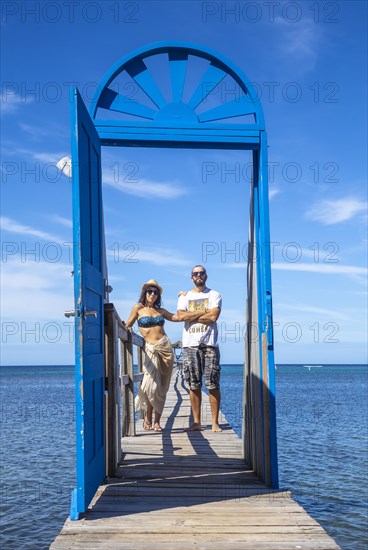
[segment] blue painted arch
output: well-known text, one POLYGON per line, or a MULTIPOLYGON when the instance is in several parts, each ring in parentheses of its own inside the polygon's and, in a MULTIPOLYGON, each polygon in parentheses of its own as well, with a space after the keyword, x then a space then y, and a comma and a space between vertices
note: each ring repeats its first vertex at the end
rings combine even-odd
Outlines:
MULTIPOLYGON (((186 42, 158 42, 137 49, 117 61, 105 74, 99 84, 89 110, 91 116, 96 122, 101 122, 99 110, 121 113, 134 116, 134 121, 119 121, 119 128, 136 123, 138 128, 153 128, 168 125, 195 128, 206 128, 226 126, 229 130, 242 128, 242 134, 246 131, 265 131, 263 110, 256 91, 247 77, 233 62, 212 49, 186 42), (166 98, 146 62, 149 59, 166 53, 169 66, 172 96, 171 101, 166 98), (224 101, 213 108, 203 109, 204 104, 213 91, 226 77, 233 79, 241 91, 241 95, 230 101, 224 101), (132 100, 112 88, 114 81, 125 71, 149 100, 150 104, 132 100), (207 61, 207 68, 198 81, 194 90, 189 98, 184 99, 183 94, 187 70, 191 68, 188 61, 191 56, 207 61), (240 117, 248 116, 254 120, 245 124, 240 117)), ((107 119, 104 123, 105 127, 114 126, 114 121, 107 119)))

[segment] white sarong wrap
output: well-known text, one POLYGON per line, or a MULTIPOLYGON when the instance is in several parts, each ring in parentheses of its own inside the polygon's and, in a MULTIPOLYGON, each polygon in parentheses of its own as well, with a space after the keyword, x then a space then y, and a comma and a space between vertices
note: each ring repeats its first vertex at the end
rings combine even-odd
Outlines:
POLYGON ((145 343, 145 347, 143 357, 143 379, 138 391, 138 394, 135 399, 135 411, 141 410, 141 417, 147 409, 147 401, 151 403, 155 411, 162 414, 168 389, 170 384, 173 368, 173 355, 171 343, 168 337, 165 335, 156 344, 145 343))

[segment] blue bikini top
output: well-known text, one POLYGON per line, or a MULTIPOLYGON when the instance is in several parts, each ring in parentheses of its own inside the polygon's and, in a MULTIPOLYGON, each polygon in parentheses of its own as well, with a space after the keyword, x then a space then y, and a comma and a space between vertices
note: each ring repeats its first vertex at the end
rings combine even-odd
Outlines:
POLYGON ((165 319, 160 315, 155 317, 149 316, 143 316, 139 318, 137 322, 139 327, 146 328, 148 328, 156 326, 163 326, 165 322, 165 319))

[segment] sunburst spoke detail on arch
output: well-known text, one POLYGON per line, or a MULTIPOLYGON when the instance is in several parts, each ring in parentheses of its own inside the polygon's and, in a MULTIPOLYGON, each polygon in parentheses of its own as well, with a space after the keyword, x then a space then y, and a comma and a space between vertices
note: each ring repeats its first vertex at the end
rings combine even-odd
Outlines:
POLYGON ((142 104, 132 100, 128 97, 122 95, 108 88, 105 88, 100 98, 98 106, 101 108, 127 114, 136 116, 147 119, 153 120, 158 112, 142 104))
POLYGON ((173 102, 178 103, 182 101, 186 73, 188 60, 188 54, 180 50, 179 51, 173 50, 169 52, 170 71, 172 91, 172 96, 173 102))
POLYGON ((245 95, 232 101, 218 106, 214 108, 197 115, 200 122, 208 122, 230 118, 240 116, 255 114, 255 108, 253 104, 250 99, 249 95, 245 95))
POLYGON ((211 63, 200 81, 197 86, 189 102, 189 106, 193 108, 193 110, 198 106, 227 75, 227 73, 222 69, 218 67, 213 63, 211 63))
POLYGON ((139 58, 135 58, 126 65, 125 69, 129 75, 133 78, 143 91, 152 101, 158 108, 161 108, 167 103, 161 91, 157 85, 152 75, 146 66, 143 60, 139 58))

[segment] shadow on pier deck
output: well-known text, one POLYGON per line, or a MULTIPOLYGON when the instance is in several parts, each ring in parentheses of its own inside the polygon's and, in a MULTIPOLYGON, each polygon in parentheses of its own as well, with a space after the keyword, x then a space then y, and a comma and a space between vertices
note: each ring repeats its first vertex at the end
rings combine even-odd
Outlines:
POLYGON ((61 532, 51 546, 51 550, 80 549, 176 549, 266 549, 339 549, 338 545, 327 534, 292 498, 288 491, 273 491, 266 487, 245 464, 242 455, 242 442, 222 416, 223 433, 213 433, 209 425, 210 413, 208 398, 203 393, 203 431, 187 433, 183 431, 190 421, 190 406, 188 393, 178 373, 170 388, 162 421, 165 430, 161 433, 144 431, 139 424, 136 437, 123 438, 123 456, 115 477, 99 488, 87 512, 77 521, 67 520, 61 532))

